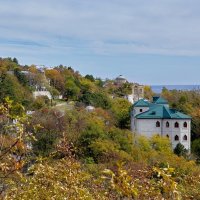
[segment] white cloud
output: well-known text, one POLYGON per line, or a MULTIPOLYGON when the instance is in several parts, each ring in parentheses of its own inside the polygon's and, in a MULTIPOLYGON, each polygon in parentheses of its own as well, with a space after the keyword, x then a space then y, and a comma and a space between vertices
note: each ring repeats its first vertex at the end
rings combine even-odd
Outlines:
POLYGON ((27 43, 31 49, 30 53, 41 51, 48 53, 65 51, 74 53, 78 52, 80 53, 89 52, 97 54, 101 54, 112 55, 137 53, 173 55, 200 56, 200 28, 198 25, 200 21, 200 14, 198 9, 200 5, 199 0, 150 0, 112 0, 108 1, 104 0, 99 1, 95 0, 61 0, 57 1, 53 0, 38 0, 30 1, 20 0, 16 1, 8 0, 1 2, 0 13, 0 52, 7 51, 15 51, 14 48, 26 53, 27 43), (38 47, 33 45, 38 43, 38 47), (7 48, 4 47, 7 42, 7 48))

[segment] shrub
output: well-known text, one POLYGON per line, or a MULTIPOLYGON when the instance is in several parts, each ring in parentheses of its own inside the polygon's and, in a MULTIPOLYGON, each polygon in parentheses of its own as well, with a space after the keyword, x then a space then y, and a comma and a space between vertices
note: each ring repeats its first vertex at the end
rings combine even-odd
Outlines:
POLYGON ((184 146, 185 145, 183 145, 180 143, 178 143, 175 148, 174 151, 175 154, 179 156, 186 156, 187 155, 187 151, 184 146))
POLYGON ((80 101, 81 101, 87 105, 91 105, 96 107, 100 107, 104 109, 107 109, 111 107, 111 104, 109 99, 108 96, 102 93, 92 93, 88 92, 84 94, 83 95, 80 99, 80 101))
POLYGON ((200 139, 197 139, 193 141, 192 144, 192 151, 200 160, 200 139))

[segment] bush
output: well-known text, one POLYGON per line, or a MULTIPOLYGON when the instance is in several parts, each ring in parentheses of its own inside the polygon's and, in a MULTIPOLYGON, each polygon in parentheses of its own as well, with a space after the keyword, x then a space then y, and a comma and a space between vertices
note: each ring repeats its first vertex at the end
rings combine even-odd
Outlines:
POLYGON ((120 128, 125 129, 129 129, 130 127, 130 111, 131 105, 126 99, 118 98, 117 98, 112 101, 112 105, 111 109, 115 118, 117 122, 116 126, 117 125, 120 128))
POLYGON ((112 128, 109 133, 109 137, 112 141, 116 142, 119 146, 119 150, 126 151, 124 152, 131 153, 133 146, 133 139, 132 132, 131 132, 127 130, 123 130, 116 128, 112 128))
POLYGON ((84 94, 83 95, 80 99, 80 101, 81 101, 87 105, 91 105, 96 107, 100 107, 104 109, 109 109, 111 107, 111 103, 107 95, 106 95, 102 93, 92 93, 88 92, 84 94))
POLYGON ((84 157, 90 157, 94 158, 95 156, 95 154, 91 145, 93 143, 98 139, 102 139, 106 137, 106 136, 103 129, 99 126, 95 124, 91 124, 83 131, 80 137, 77 142, 77 143, 79 150, 79 156, 84 157))
POLYGON ((53 131, 54 132, 49 131, 49 132, 46 131, 45 133, 44 129, 42 132, 38 132, 35 136, 36 136, 37 142, 36 140, 33 144, 33 152, 38 156, 47 156, 52 152, 55 150, 56 140, 58 135, 53 131))
POLYGON ((44 107, 49 105, 50 103, 50 101, 47 96, 40 96, 36 98, 32 105, 33 109, 39 110, 40 109, 44 107))
POLYGON ((153 149, 157 151, 164 152, 167 154, 173 153, 172 152, 171 145, 169 139, 167 138, 162 137, 158 135, 155 135, 151 137, 150 142, 153 149))
POLYGON ((184 158, 187 154, 187 151, 184 146, 185 145, 183 145, 180 143, 178 143, 175 148, 174 151, 175 154, 179 156, 184 156, 184 158))
POLYGON ((192 144, 192 151, 200 160, 200 139, 197 139, 193 141, 192 144))

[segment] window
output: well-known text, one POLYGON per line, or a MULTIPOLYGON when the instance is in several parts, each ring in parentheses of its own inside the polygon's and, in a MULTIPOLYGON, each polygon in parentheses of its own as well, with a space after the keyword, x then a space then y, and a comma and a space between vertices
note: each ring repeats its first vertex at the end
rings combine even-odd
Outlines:
POLYGON ((156 123, 156 127, 160 127, 160 122, 158 120, 156 123))
POLYGON ((184 135, 183 140, 186 141, 187 141, 187 135, 184 135))
POLYGON ((175 128, 179 128, 179 123, 177 122, 175 122, 174 126, 175 128))
POLYGON ((166 127, 169 128, 169 122, 167 120, 166 125, 166 127))
POLYGON ((183 127, 186 128, 187 128, 187 122, 184 122, 183 127))
POLYGON ((177 134, 174 139, 176 140, 174 141, 179 141, 179 136, 177 134))
POLYGON ((143 109, 140 109, 140 112, 143 112, 143 109))

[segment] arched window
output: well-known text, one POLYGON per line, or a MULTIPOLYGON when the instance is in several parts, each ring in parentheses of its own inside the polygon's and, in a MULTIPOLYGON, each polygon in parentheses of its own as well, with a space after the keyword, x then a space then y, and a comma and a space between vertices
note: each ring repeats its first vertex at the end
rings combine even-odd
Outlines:
POLYGON ((174 126, 175 128, 179 128, 179 123, 177 122, 175 122, 174 126))
POLYGON ((186 128, 187 128, 187 122, 184 122, 183 127, 186 128))
POLYGON ((186 141, 187 141, 187 135, 184 135, 183 140, 186 141))
POLYGON ((166 137, 169 138, 169 135, 167 133, 166 137))
POLYGON ((160 122, 158 120, 156 123, 156 127, 160 127, 160 122))
POLYGON ((166 125, 166 127, 169 128, 169 122, 167 120, 166 125))
POLYGON ((179 136, 177 134, 174 138, 175 141, 179 141, 179 136))

